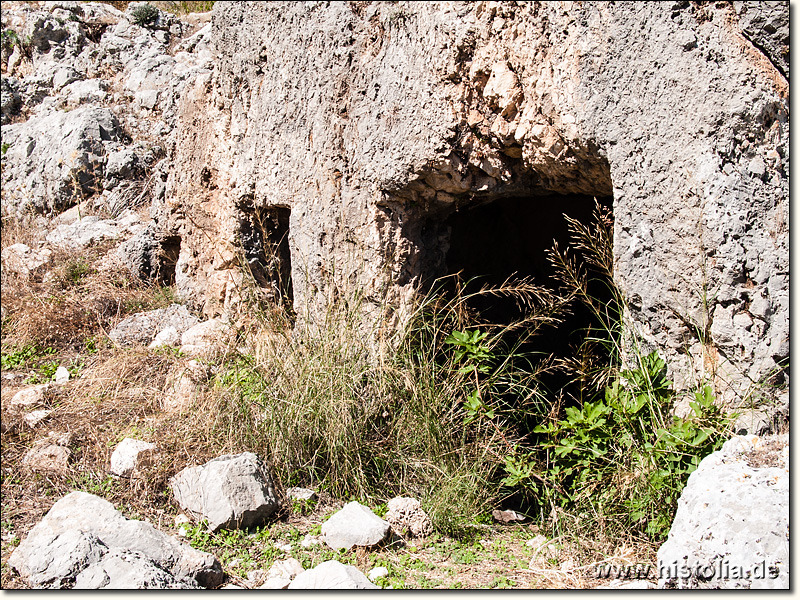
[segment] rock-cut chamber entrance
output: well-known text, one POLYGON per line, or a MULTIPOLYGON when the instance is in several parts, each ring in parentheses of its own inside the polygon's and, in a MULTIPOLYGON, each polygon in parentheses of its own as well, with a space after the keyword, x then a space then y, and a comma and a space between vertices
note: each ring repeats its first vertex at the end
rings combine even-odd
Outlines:
MULTIPOLYGON (((612 214, 613 198, 584 195, 552 193, 545 195, 519 195, 497 199, 452 213, 441 222, 440 227, 444 227, 442 238, 450 241, 444 253, 444 274, 448 276, 458 274, 467 292, 474 292, 484 285, 497 288, 510 278, 526 278, 536 284, 556 292, 562 285, 547 254, 556 242, 562 252, 572 245, 571 235, 565 215, 592 228, 598 203, 608 215, 612 214)), ((579 302, 573 302, 561 325, 543 327, 538 334, 520 345, 519 351, 536 355, 567 359, 574 357, 589 328, 596 330, 600 326, 593 312, 579 302)), ((500 325, 513 323, 523 317, 523 311, 513 297, 488 294, 471 297, 469 304, 481 321, 500 325)), ((590 270, 589 293, 601 303, 612 305, 614 300, 610 286, 590 270)), ((556 372, 546 376, 542 382, 555 394, 568 384, 569 376, 556 372)), ((570 248, 570 253, 582 268, 589 268, 588 264, 580 264, 583 255, 570 248)), ((518 342, 523 330, 504 340, 510 347, 518 342)))

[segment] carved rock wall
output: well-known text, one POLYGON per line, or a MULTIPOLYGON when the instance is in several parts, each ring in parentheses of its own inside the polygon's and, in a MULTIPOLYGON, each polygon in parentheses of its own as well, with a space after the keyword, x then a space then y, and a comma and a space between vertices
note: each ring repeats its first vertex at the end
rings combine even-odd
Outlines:
POLYGON ((216 59, 214 73, 198 77, 181 104, 175 160, 163 206, 157 208, 160 225, 182 239, 175 276, 181 292, 210 316, 232 308, 240 297, 243 262, 257 263, 252 225, 280 212, 288 221, 294 308, 302 320, 358 286, 366 293, 367 310, 391 325, 423 278, 445 273, 450 231, 443 221, 456 211, 504 198, 524 197, 533 203, 554 202, 552 193, 613 197, 615 277, 627 300, 627 314, 647 344, 661 349, 680 384, 713 375, 719 393, 732 403, 788 362, 788 89, 780 31, 759 29, 761 21, 788 25, 788 4, 778 3, 763 19, 757 15, 761 3, 713 3, 434 2, 428 3, 337 2, 333 3, 216 3, 211 23, 216 59))

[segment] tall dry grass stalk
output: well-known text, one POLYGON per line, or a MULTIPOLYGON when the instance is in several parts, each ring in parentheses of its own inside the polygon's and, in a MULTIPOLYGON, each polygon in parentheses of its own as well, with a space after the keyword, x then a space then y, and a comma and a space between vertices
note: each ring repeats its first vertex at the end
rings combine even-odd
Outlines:
POLYGON ((359 295, 331 304, 321 320, 310 327, 294 327, 274 311, 245 310, 250 316, 235 345, 216 364, 210 391, 196 408, 206 439, 215 440, 220 451, 254 450, 268 458, 285 485, 302 484, 323 488, 334 496, 385 500, 398 493, 420 496, 441 529, 451 531, 473 520, 499 497, 498 470, 511 446, 519 440, 513 413, 522 406, 544 402, 533 362, 507 343, 512 333, 518 344, 523 328, 534 334, 540 326, 556 321, 561 302, 554 294, 524 279, 466 294, 462 284, 454 296, 435 292, 421 298, 394 354, 376 355, 369 332, 365 334, 359 295), (495 411, 494 420, 469 420, 463 404, 476 385, 473 375, 462 371, 445 339, 452 331, 480 327, 489 333, 488 344, 498 354, 490 375, 480 383, 495 411), (502 324, 476 322, 468 302, 477 295, 500 295, 516 299, 525 310, 519 321, 502 324))

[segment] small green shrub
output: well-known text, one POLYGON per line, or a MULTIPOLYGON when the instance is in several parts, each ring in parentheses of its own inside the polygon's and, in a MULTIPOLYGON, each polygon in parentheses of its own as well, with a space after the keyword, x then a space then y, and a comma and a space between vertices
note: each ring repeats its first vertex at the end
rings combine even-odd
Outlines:
POLYGON ((155 24, 159 17, 159 9, 148 3, 136 7, 130 12, 134 23, 142 27, 148 27, 155 24))
POLYGON ((638 529, 657 540, 663 538, 669 529, 680 493, 688 477, 703 457, 718 448, 726 421, 713 401, 713 394, 708 386, 695 393, 691 415, 683 418, 670 414, 676 397, 665 375, 666 364, 655 354, 644 356, 638 369, 622 371, 622 377, 605 389, 604 396, 578 407, 567 407, 564 417, 536 428, 536 432, 542 434, 541 448, 545 449, 544 458, 529 453, 528 460, 512 457, 507 466, 509 485, 525 485, 537 494, 543 506, 557 505, 565 508, 590 507, 598 514, 622 516, 625 527, 638 529))
POLYGON ((88 275, 94 272, 94 270, 86 260, 82 258, 76 258, 68 262, 65 268, 64 282, 69 285, 77 285, 88 275))

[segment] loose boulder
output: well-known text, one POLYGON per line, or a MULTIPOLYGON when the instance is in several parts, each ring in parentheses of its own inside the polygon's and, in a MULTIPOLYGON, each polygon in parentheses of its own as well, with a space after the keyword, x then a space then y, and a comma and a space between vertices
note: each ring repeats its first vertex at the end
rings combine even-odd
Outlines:
POLYGON ((381 589, 374 584, 360 571, 352 565, 347 565, 331 560, 322 563, 313 569, 307 570, 297 575, 289 585, 288 589, 381 589))
POLYGON ((181 352, 188 355, 196 355, 207 351, 220 341, 229 328, 225 322, 219 319, 211 319, 199 323, 184 331, 181 338, 181 352))
POLYGON ((185 305, 173 304, 167 308, 138 313, 123 320, 109 333, 109 337, 116 343, 122 346, 132 346, 138 344, 149 344, 158 333, 169 327, 173 327, 179 332, 185 332, 198 322, 197 318, 190 314, 185 305))
POLYGON ((37 443, 22 457, 22 464, 33 471, 44 472, 52 472, 63 475, 67 472, 69 459, 71 455, 71 450, 65 446, 51 443, 47 440, 43 440, 37 443))
POLYGON ((247 452, 237 455, 227 455, 216 458, 201 466, 186 468, 170 480, 170 486, 180 507, 200 519, 206 519, 212 531, 235 528, 245 528, 258 525, 278 509, 280 505, 268 467, 256 454, 247 452))
POLYGON ((75 491, 60 499, 32 530, 10 557, 9 564, 35 587, 57 588, 72 587, 113 588, 142 587, 216 587, 222 582, 223 574, 220 564, 212 555, 199 551, 156 529, 148 523, 127 519, 105 500, 91 494, 75 491))
POLYGON ((395 497, 388 502, 388 510, 386 516, 386 520, 397 533, 402 535, 406 534, 416 537, 424 537, 433 533, 433 527, 430 519, 426 512, 423 510, 419 501, 413 498, 407 497, 395 497))
POLYGON ((51 384, 42 384, 19 390, 11 399, 9 405, 9 409, 13 411, 23 411, 34 407, 41 404, 45 401, 46 395, 51 388, 51 384))
POLYGON ((150 454, 155 448, 155 444, 131 438, 125 438, 115 449, 111 456, 110 463, 110 472, 115 475, 123 477, 129 477, 141 463, 143 455, 150 454))
POLYGON ((2 265, 3 269, 10 273, 28 277, 40 275, 51 261, 52 250, 45 248, 35 250, 24 244, 19 243, 9 246, 2 250, 2 265))
POLYGON ((349 503, 322 525, 321 531, 324 540, 328 546, 334 549, 349 549, 355 546, 370 547, 382 542, 390 535, 391 527, 388 523, 376 515, 367 507, 354 501, 349 503))
POLYGON ((45 409, 31 411, 23 416, 23 420, 29 427, 33 428, 41 424, 44 420, 48 418, 52 411, 45 409))
POLYGON ((761 438, 752 435, 734 437, 723 445, 722 449, 706 457, 691 475, 681 496, 675 518, 667 540, 658 551, 659 588, 732 589, 736 588, 783 589, 789 587, 789 502, 788 435, 761 438))
POLYGON ((115 549, 103 555, 101 559, 92 563, 78 574, 75 579, 74 589, 194 589, 199 588, 195 582, 177 579, 174 575, 140 553, 130 552, 123 549, 115 549))
POLYGON ((284 560, 275 562, 270 568, 266 575, 266 580, 258 589, 284 589, 288 587, 294 578, 301 574, 304 570, 301 563, 296 558, 291 558, 284 560))

